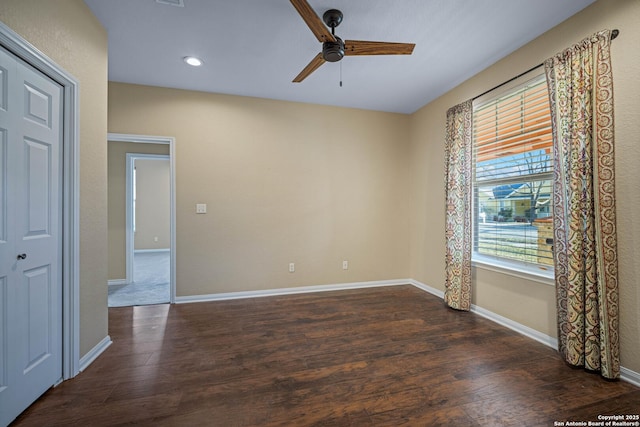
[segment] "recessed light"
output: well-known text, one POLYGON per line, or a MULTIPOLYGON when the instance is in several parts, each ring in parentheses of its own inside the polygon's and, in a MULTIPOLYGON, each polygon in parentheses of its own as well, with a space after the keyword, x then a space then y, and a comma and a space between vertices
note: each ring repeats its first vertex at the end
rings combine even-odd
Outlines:
POLYGON ((164 5, 168 5, 178 7, 184 7, 184 0, 156 0, 156 3, 164 5))
POLYGON ((187 56, 183 58, 184 62, 188 64, 189 65, 196 67, 202 65, 202 60, 198 59, 200 58, 189 56, 187 56))

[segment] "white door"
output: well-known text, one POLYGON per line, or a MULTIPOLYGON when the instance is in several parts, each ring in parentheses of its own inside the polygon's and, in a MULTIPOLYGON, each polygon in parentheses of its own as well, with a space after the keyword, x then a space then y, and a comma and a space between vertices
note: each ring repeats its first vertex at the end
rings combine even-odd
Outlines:
POLYGON ((61 195, 62 87, 0 48, 0 425, 8 424, 50 387, 62 378, 62 340, 61 195))

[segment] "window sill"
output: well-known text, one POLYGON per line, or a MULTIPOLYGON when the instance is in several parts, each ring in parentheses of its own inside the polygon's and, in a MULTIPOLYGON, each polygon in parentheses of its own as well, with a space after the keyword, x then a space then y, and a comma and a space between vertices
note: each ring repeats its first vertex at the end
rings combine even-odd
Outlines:
POLYGON ((497 272, 541 283, 550 286, 555 286, 555 281, 553 267, 544 268, 532 265, 508 261, 476 254, 474 252, 471 266, 497 272))

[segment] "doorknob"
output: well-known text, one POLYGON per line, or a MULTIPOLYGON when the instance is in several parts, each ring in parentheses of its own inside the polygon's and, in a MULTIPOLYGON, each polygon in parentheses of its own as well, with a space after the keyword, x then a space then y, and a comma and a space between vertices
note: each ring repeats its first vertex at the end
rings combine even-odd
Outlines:
POLYGON ((18 254, 17 257, 18 260, 22 260, 26 259, 27 255, 28 254, 24 253, 22 254, 18 254))

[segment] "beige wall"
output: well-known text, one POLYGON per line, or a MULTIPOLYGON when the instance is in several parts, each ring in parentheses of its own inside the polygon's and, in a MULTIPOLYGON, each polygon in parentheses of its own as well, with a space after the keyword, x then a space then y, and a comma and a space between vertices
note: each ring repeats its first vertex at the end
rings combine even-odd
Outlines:
POLYGON ((126 153, 132 153, 169 155, 169 144, 156 144, 109 141, 108 146, 108 266, 108 274, 109 280, 121 280, 126 278, 126 153))
POLYGON ((177 295, 182 296, 324 284, 403 278, 409 271, 407 204, 409 117, 402 115, 124 84, 109 83, 109 132, 172 136, 176 138, 177 258, 177 295), (195 215, 195 203, 207 203, 208 214, 195 215), (288 273, 288 262, 296 263, 296 273, 288 273), (349 270, 342 270, 342 260, 349 260, 349 270))
MULTIPOLYGON (((620 35, 612 44, 616 122, 616 191, 618 215, 621 354, 623 367, 640 372, 640 265, 637 261, 640 250, 640 200, 637 195, 638 187, 637 166, 640 161, 640 147, 637 142, 640 131, 640 77, 640 56, 637 51, 640 43, 640 1, 620 0, 601 0, 418 111, 411 118, 411 150, 410 161, 411 181, 410 222, 411 236, 410 251, 411 257, 410 276, 433 287, 444 290, 444 234, 438 231, 444 229, 444 182, 443 146, 446 112, 448 108, 477 95, 533 66, 594 32, 607 28, 620 30, 620 35)), ((475 267, 473 303, 549 335, 556 337, 555 287, 475 267)))
POLYGON ((170 169, 169 160, 146 160, 140 159, 135 161, 136 173, 136 229, 134 242, 135 250, 166 249, 170 248, 170 169))
POLYGON ((107 130, 107 33, 81 0, 1 0, 0 5, 0 20, 27 40, 77 79, 80 84, 79 98, 80 112, 80 338, 80 356, 84 355, 107 335, 107 268, 106 264, 107 242, 107 199, 106 172, 107 152, 105 143, 107 130))

